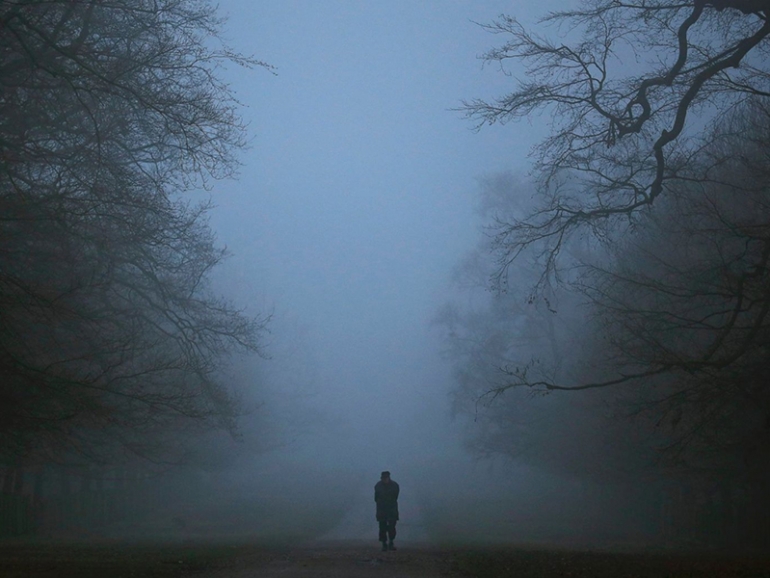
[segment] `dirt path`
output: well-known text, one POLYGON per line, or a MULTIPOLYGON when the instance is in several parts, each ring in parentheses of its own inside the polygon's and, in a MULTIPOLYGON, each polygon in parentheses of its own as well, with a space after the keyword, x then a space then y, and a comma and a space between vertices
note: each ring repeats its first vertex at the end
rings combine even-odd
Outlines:
POLYGON ((268 554, 248 554, 234 560, 232 567, 201 575, 200 578, 364 578, 368 576, 386 578, 445 578, 453 576, 450 563, 445 552, 426 546, 401 546, 397 552, 380 552, 377 542, 354 542, 347 541, 321 543, 294 548, 277 550, 268 554))
POLYGON ((719 556, 711 554, 639 553, 619 553, 541 549, 498 548, 455 552, 426 544, 421 546, 405 544, 396 552, 379 552, 376 542, 339 541, 322 543, 290 549, 247 549, 229 560, 229 567, 194 575, 198 578, 461 578, 461 568, 474 575, 528 578, 552 578, 570 576, 577 578, 659 578, 664 576, 675 578, 770 578, 770 560, 765 556, 719 556))

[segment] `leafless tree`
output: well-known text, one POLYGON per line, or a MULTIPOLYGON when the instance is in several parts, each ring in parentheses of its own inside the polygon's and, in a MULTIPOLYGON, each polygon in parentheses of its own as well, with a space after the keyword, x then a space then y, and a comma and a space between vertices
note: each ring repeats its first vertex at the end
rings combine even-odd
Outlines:
MULTIPOLYGON (((464 424, 467 444, 476 455, 492 458, 503 456, 557 474, 604 481, 624 479, 631 475, 638 477, 656 458, 654 443, 639 424, 616 418, 625 408, 615 407, 616 392, 597 391, 580 397, 549 395, 537 388, 511 387, 511 375, 517 375, 523 380, 561 380, 580 372, 582 359, 592 357, 594 341, 585 330, 581 307, 586 301, 578 294, 559 287, 535 298, 529 293, 529 286, 538 278, 538 263, 519 261, 516 270, 516 280, 505 293, 487 291, 486 282, 494 264, 488 252, 488 237, 482 233, 479 245, 459 265, 456 271, 458 296, 438 311, 434 319, 435 325, 442 333, 445 357, 454 371, 453 410, 460 423, 464 424)), ((531 190, 525 180, 502 175, 482 181, 479 193, 482 218, 509 218, 523 210, 517 199, 508 194, 512 189, 531 190)), ((572 252, 575 242, 569 241, 567 248, 572 252)))
POLYGON ((715 122, 743 100, 770 97, 770 4, 765 0, 668 0, 628 2, 616 0, 584 0, 577 9, 552 13, 541 24, 554 25, 564 32, 562 41, 542 37, 524 28, 514 17, 503 16, 485 28, 508 39, 505 43, 482 56, 486 62, 499 63, 505 71, 520 78, 516 90, 494 101, 470 100, 462 108, 479 126, 525 118, 541 110, 552 119, 550 135, 534 151, 541 190, 541 205, 526 217, 501 224, 496 241, 500 267, 493 279, 498 288, 505 289, 508 268, 523 250, 535 246, 545 256, 542 281, 557 270, 558 258, 565 238, 578 229, 587 229, 600 238, 618 226, 633 225, 637 214, 668 192, 691 156, 703 145, 703 126, 708 118, 715 122), (507 69, 512 61, 520 62, 524 68, 507 69))
POLYGON ((149 455, 172 439, 166 433, 215 426, 233 429, 238 408, 233 393, 218 376, 230 352, 259 352, 258 335, 266 320, 247 317, 211 291, 208 274, 227 253, 217 246, 206 220, 207 205, 195 206, 183 201, 179 193, 211 184, 211 179, 234 175, 237 151, 245 146, 245 130, 237 114, 237 103, 219 75, 218 68, 228 63, 249 67, 266 65, 233 52, 219 40, 220 20, 208 2, 193 0, 77 0, 73 1, 9 0, 0 3, 0 336, 0 452, 14 455, 75 453, 98 461, 117 457, 121 451, 149 455))
POLYGON ((678 179, 656 209, 640 218, 636 230, 616 243, 606 256, 585 264, 578 286, 593 306, 595 339, 602 344, 589 362, 604 369, 601 374, 578 380, 534 380, 519 371, 511 371, 503 389, 522 386, 549 391, 581 391, 623 386, 636 392, 632 398, 639 411, 655 414, 658 427, 667 430, 666 457, 704 467, 758 466, 765 463, 770 446, 770 394, 767 355, 770 345, 768 317, 770 310, 770 207, 768 197, 770 114, 764 101, 748 103, 724 118, 712 133, 708 143, 679 170, 678 179))

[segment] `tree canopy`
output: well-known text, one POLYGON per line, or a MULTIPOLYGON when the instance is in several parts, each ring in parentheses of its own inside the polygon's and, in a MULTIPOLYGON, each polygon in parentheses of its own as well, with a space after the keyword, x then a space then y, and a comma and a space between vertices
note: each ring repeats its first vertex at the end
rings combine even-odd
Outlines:
POLYGON ((219 75, 219 67, 228 63, 250 67, 267 65, 234 52, 220 41, 221 22, 210 3, 198 0, 20 1, 5 1, 0 8, 0 372, 0 453, 14 456, 76 454, 95 460, 118 459, 122 452, 155 456, 173 431, 218 426, 233 429, 238 408, 233 393, 218 376, 229 352, 259 352, 259 333, 266 320, 247 317, 210 289, 209 274, 227 253, 217 245, 206 220, 207 204, 193 206, 179 194, 210 185, 211 179, 233 176, 247 136, 234 97, 219 75))
MULTIPOLYGON (((500 213, 492 224, 491 252, 497 261, 490 275, 491 288, 538 306, 559 286, 580 303, 583 321, 561 350, 570 354, 553 358, 548 347, 528 354, 528 346, 517 348, 518 363, 503 365, 486 391, 497 396, 515 389, 544 394, 559 391, 611 391, 627 405, 629 415, 646 415, 645 426, 670 461, 704 470, 766 471, 770 424, 767 347, 770 290, 768 272, 770 218, 767 211, 770 134, 770 58, 770 6, 767 2, 647 1, 584 0, 576 9, 549 14, 541 24, 557 26, 562 35, 557 41, 526 30, 515 18, 503 16, 486 28, 508 40, 483 56, 508 71, 510 62, 522 63, 525 74, 512 92, 494 101, 466 101, 464 111, 479 124, 512 121, 546 110, 552 120, 550 135, 534 149, 534 206, 522 213, 500 213)), ((509 315, 510 333, 521 341, 520 316, 509 315)), ((552 308, 562 323, 575 313, 568 307, 552 308)), ((520 191, 510 186, 509 195, 515 199, 520 191)))
POLYGON ((484 60, 505 67, 513 61, 512 74, 518 78, 516 89, 494 101, 470 100, 462 108, 478 125, 517 120, 545 110, 552 120, 550 135, 534 150, 542 202, 530 215, 501 225, 497 239, 501 266, 495 281, 504 289, 505 271, 522 251, 533 246, 547 257, 544 272, 547 276, 557 270, 559 250, 567 235, 584 228, 600 235, 608 229, 633 222, 633 216, 670 190, 681 170, 702 145, 704 123, 715 122, 745 99, 770 97, 770 5, 767 1, 729 0, 651 1, 583 0, 576 9, 551 13, 540 23, 566 31, 560 41, 527 31, 514 17, 504 15, 485 28, 506 37, 506 42, 483 55, 484 60))

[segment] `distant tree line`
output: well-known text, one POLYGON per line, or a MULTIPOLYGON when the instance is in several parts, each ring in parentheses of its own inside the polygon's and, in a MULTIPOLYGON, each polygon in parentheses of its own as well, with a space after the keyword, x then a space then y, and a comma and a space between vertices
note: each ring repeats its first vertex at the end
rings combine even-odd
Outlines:
MULTIPOLYGON (((542 21, 566 31, 564 41, 537 35, 505 15, 487 27, 507 40, 483 57, 502 66, 519 61, 525 72, 515 91, 493 101, 472 100, 463 104, 468 116, 481 125, 519 119, 544 109, 553 120, 551 134, 536 148, 534 173, 531 179, 492 178, 482 189, 482 213, 488 225, 484 242, 457 271, 464 285, 494 290, 444 307, 437 315, 457 375, 456 410, 472 417, 469 440, 479 451, 510 456, 595 481, 624 480, 633 485, 660 483, 662 493, 695 504, 696 496, 682 497, 681 487, 700 487, 703 509, 717 511, 709 531, 742 529, 731 537, 766 544, 770 537, 761 522, 770 506, 765 490, 770 479, 770 197, 770 5, 766 2, 626 2, 586 0, 573 10, 552 13, 542 21)), ((691 512, 683 525, 702 520, 691 512)))
POLYGON ((213 180, 235 175, 238 153, 246 143, 245 128, 238 115, 238 104, 219 74, 221 64, 270 68, 260 61, 233 52, 220 39, 221 20, 208 2, 195 0, 77 0, 73 1, 5 0, 0 4, 0 461, 12 465, 70 460, 101 464, 144 458, 167 461, 181 458, 194 434, 214 428, 237 432, 238 393, 220 378, 230 354, 261 352, 259 335, 267 319, 247 317, 211 289, 210 272, 227 254, 216 243, 206 217, 209 205, 186 202, 182 192, 207 188, 213 180))

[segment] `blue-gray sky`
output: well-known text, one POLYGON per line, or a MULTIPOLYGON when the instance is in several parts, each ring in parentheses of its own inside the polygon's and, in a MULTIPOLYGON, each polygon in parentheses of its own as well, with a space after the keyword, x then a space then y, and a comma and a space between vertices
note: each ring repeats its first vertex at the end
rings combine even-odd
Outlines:
POLYGON ((476 25, 508 12, 530 22, 558 2, 531 3, 504 1, 351 1, 223 0, 219 9, 229 18, 225 33, 234 48, 275 65, 277 77, 262 71, 229 70, 231 84, 243 104, 254 139, 237 182, 217 183, 213 197, 218 207, 211 218, 219 238, 234 253, 227 267, 236 298, 260 311, 274 311, 271 360, 278 373, 304 379, 319 412, 332 408, 344 419, 351 440, 372 457, 368 468, 391 467, 443 450, 441 445, 455 443, 438 424, 447 413, 450 381, 427 321, 443 300, 453 265, 478 235, 473 209, 477 178, 497 171, 526 170, 528 150, 544 130, 537 123, 490 127, 478 132, 454 110, 462 99, 496 96, 512 87, 512 80, 493 66, 483 67, 478 55, 502 41, 476 25))

